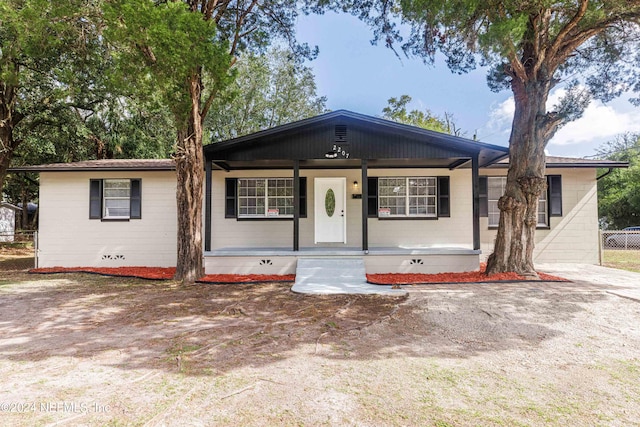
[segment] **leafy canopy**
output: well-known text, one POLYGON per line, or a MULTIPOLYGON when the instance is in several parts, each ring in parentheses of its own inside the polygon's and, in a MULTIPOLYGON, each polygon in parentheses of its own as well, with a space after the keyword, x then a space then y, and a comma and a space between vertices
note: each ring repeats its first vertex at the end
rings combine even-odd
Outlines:
POLYGON ((249 54, 239 59, 235 66, 236 77, 233 83, 214 100, 211 108, 218 114, 208 116, 204 126, 209 130, 211 142, 225 140, 320 114, 326 111, 326 98, 318 95, 314 76, 311 69, 295 59, 285 50, 274 48, 264 55, 255 55, 249 54))
POLYGON ((405 94, 397 98, 393 97, 388 99, 388 105, 382 109, 384 119, 390 120, 439 132, 452 134, 458 136, 462 135, 460 129, 456 127, 451 114, 446 113, 444 118, 437 116, 428 109, 422 110, 415 109, 408 111, 407 108, 413 98, 405 94))
POLYGON ((191 12, 185 2, 166 2, 115 0, 104 3, 104 16, 107 27, 104 33, 107 40, 113 47, 116 66, 112 81, 114 85, 128 88, 141 98, 146 98, 148 94, 159 93, 165 105, 170 108, 176 119, 178 127, 187 118, 191 103, 187 82, 193 76, 202 73, 208 75, 212 90, 216 90, 225 86, 229 81, 228 70, 231 65, 227 42, 216 39, 216 27, 213 21, 203 19, 201 14, 191 12))

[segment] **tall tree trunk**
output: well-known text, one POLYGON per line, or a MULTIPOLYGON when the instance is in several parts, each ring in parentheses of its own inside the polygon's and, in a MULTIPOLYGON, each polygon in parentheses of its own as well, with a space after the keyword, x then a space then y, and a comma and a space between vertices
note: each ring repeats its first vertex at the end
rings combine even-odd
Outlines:
POLYGON ((188 82, 191 106, 187 122, 178 129, 177 135, 176 164, 177 186, 177 220, 178 224, 177 237, 177 267, 175 279, 180 280, 185 284, 192 283, 203 275, 202 217, 203 184, 204 178, 204 165, 202 141, 203 134, 200 110, 201 81, 199 72, 195 72, 188 82))
POLYGON ((11 115, 6 115, 1 112, 4 109, 0 106, 0 192, 3 188, 5 178, 16 148, 19 144, 19 141, 16 141, 13 136, 13 125, 11 115))
POLYGON ((15 106, 16 98, 16 88, 10 84, 0 81, 0 192, 2 191, 6 175, 15 150, 19 142, 15 141, 13 134, 14 127, 20 119, 19 116, 15 115, 13 110, 15 106))
POLYGON ((512 85, 515 102, 515 111, 510 139, 509 164, 505 193, 499 200, 500 220, 493 253, 489 257, 487 263, 487 273, 516 272, 525 275, 536 275, 533 263, 533 253, 535 245, 535 232, 537 224, 537 209, 539 195, 546 189, 544 148, 549 137, 549 132, 545 131, 543 119, 546 113, 546 102, 549 90, 549 83, 540 81, 526 82, 513 78, 512 85))

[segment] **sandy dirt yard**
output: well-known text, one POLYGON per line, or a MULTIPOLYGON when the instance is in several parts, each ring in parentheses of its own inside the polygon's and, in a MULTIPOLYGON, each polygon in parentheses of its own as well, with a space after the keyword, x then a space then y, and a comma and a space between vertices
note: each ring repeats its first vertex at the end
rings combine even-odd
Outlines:
POLYGON ((583 283, 547 283, 411 286, 409 297, 343 296, 304 296, 291 293, 287 284, 181 286, 175 283, 104 277, 85 274, 32 275, 17 270, 0 272, 0 426, 66 425, 151 426, 494 426, 627 426, 640 424, 640 303, 583 283))

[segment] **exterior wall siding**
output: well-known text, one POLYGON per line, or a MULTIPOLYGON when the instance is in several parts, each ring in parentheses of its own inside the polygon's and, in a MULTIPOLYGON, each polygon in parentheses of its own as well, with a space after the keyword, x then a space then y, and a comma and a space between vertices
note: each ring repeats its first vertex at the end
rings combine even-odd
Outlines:
POLYGON ((177 224, 175 191, 176 185, 175 172, 157 171, 97 172, 41 172, 40 177, 40 218, 38 267, 73 267, 94 266, 98 267, 133 266, 147 266, 170 267, 176 265, 176 244, 177 224), (89 179, 104 179, 109 178, 141 178, 142 218, 128 221, 102 221, 98 219, 89 219, 89 179))
MULTIPOLYGON (((536 229, 536 247, 534 253, 534 263, 556 263, 560 262, 597 264, 599 260, 598 232, 598 217, 596 169, 587 168, 583 169, 547 169, 547 175, 562 175, 562 217, 550 217, 550 229, 536 229)), ((485 260, 493 250, 493 244, 497 231, 488 227, 488 220, 485 216, 480 222, 482 250, 481 260, 485 260)), ((488 176, 506 176, 506 169, 481 170, 480 174, 488 176)))
POLYGON ((387 219, 369 218, 369 247, 405 247, 438 248, 455 247, 473 249, 473 226, 471 180, 471 170, 425 169, 375 169, 370 171, 370 176, 450 176, 450 217, 441 217, 437 219, 399 219, 387 219))
MULTIPOLYGON (((450 195, 451 217, 435 219, 393 220, 372 218, 368 219, 370 247, 455 247, 472 248, 472 227, 471 172, 467 170, 429 169, 369 169, 369 177, 396 176, 450 176, 450 195)), ((357 248, 362 246, 362 200, 352 198, 353 194, 362 194, 361 170, 357 169, 329 170, 306 170, 302 169, 299 176, 307 178, 307 218, 300 218, 300 247, 348 247, 357 248), (314 181, 315 177, 346 177, 346 197, 347 243, 314 243, 314 181), (358 181, 358 189, 354 188, 353 181, 358 181)), ((293 177, 293 170, 274 170, 250 171, 212 172, 212 249, 247 247, 256 248, 279 248, 284 249, 293 247, 293 220, 259 220, 251 221, 225 217, 225 178, 278 177, 293 177)))

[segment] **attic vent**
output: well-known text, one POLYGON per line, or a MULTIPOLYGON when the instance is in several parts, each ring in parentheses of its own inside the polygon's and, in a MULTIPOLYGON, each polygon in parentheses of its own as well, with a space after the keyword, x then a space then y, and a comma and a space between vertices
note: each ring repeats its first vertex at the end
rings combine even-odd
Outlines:
POLYGON ((345 142, 347 139, 347 126, 345 125, 336 125, 335 128, 335 142, 345 142))

